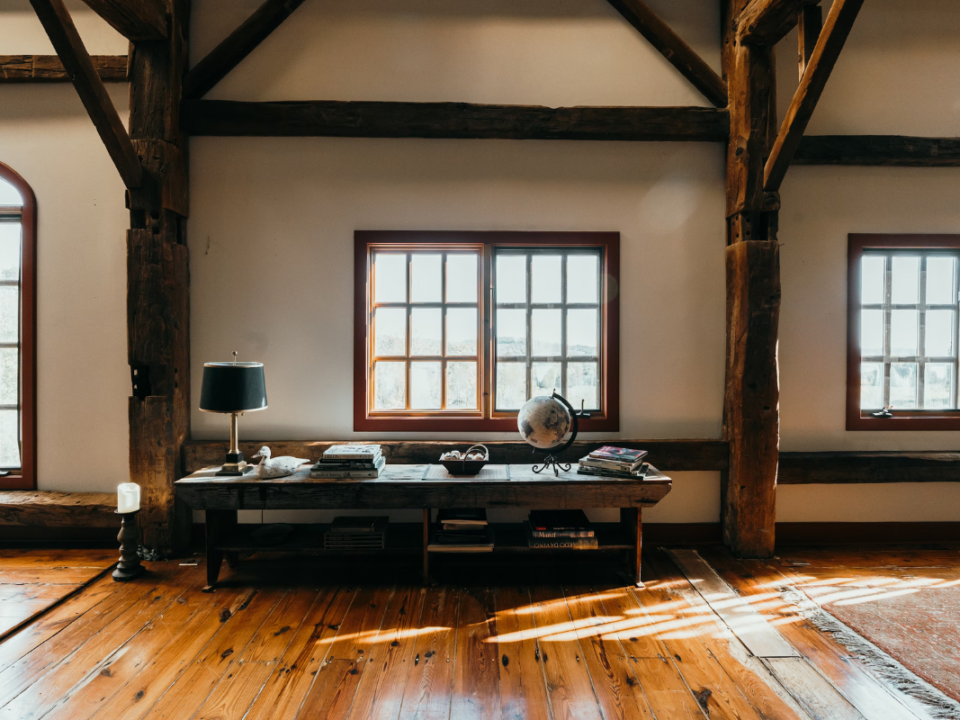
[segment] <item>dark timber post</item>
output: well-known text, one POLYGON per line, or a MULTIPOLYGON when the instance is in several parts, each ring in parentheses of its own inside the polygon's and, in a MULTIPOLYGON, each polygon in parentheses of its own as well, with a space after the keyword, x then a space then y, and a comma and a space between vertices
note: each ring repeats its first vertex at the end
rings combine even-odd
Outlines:
POLYGON ((773 65, 770 47, 742 44, 737 40, 737 21, 748 0, 721 0, 723 19, 723 68, 728 84, 731 127, 726 168, 727 205, 726 292, 726 375, 723 429, 730 448, 729 468, 723 475, 721 508, 724 542, 736 555, 746 557, 770 557, 774 550, 775 499, 779 436, 777 342, 780 298, 779 253, 777 238, 778 195, 763 192, 764 165, 769 144, 776 133, 773 65))
POLYGON ((132 218, 128 235, 128 350, 133 390, 129 403, 130 449, 130 477, 142 487, 142 541, 145 546, 168 552, 184 547, 189 537, 190 513, 175 501, 173 484, 181 473, 181 445, 189 435, 190 390, 189 351, 188 255, 186 241, 188 202, 185 139, 179 130, 179 107, 187 50, 189 0, 168 0, 166 21, 170 29, 165 39, 134 41, 130 49, 130 107, 129 130, 143 165, 142 188, 128 191, 127 204, 132 218))

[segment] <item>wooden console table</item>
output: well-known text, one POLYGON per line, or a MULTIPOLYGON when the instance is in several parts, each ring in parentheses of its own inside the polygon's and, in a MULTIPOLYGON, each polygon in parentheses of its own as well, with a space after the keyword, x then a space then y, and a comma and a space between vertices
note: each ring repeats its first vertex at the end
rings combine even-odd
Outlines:
POLYGON ((641 584, 642 508, 656 505, 671 489, 672 481, 665 477, 654 480, 635 480, 598 477, 571 472, 534 474, 530 465, 509 465, 508 480, 486 480, 471 478, 424 480, 430 465, 388 465, 379 478, 367 480, 311 479, 307 465, 290 477, 260 480, 254 474, 241 477, 216 477, 217 467, 204 469, 174 483, 176 496, 193 509, 206 511, 207 584, 215 586, 225 553, 230 560, 242 551, 283 550, 329 554, 375 554, 422 555, 424 583, 429 577, 428 541, 432 508, 520 508, 545 509, 620 508, 620 523, 595 523, 599 549, 592 551, 529 548, 521 525, 494 525, 496 545, 493 553, 583 553, 617 551, 626 555, 625 567, 632 581, 641 584), (237 510, 326 509, 415 509, 423 510, 422 531, 415 533, 388 533, 388 546, 382 550, 332 550, 323 548, 323 534, 328 525, 298 525, 293 537, 279 546, 259 547, 250 538, 257 525, 238 525, 237 510))

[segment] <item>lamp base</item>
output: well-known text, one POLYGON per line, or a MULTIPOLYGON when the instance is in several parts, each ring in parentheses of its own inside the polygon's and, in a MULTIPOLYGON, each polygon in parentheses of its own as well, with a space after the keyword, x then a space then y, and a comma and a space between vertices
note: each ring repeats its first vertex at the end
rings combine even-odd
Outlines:
POLYGON ((215 474, 218 476, 241 476, 252 468, 252 465, 244 461, 242 452, 232 453, 227 452, 226 460, 223 464, 220 471, 215 474))

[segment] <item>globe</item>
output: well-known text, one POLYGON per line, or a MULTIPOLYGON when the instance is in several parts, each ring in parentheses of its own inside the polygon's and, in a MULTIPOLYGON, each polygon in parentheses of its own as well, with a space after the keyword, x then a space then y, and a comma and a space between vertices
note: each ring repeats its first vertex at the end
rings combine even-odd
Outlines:
POLYGON ((526 442, 537 449, 550 449, 561 444, 570 427, 572 419, 570 412, 564 404, 553 397, 547 396, 538 396, 532 398, 523 405, 518 414, 518 427, 521 435, 526 442))

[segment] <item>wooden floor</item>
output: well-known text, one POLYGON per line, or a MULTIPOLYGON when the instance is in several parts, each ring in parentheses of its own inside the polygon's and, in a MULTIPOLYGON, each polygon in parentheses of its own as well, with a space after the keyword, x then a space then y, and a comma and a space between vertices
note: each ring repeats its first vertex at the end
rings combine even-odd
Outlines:
MULTIPOLYGON (((106 574, 0 641, 0 718, 116 719, 445 718, 573 718, 826 719, 960 718, 950 707, 914 697, 910 687, 893 684, 805 616, 793 595, 800 566, 787 559, 740 564, 718 549, 650 551, 644 557, 645 589, 595 579, 582 585, 507 585, 502 575, 480 569, 470 573, 474 582, 502 581, 496 586, 452 583, 424 589, 415 582, 415 567, 363 572, 368 581, 357 586, 348 573, 311 565, 245 562, 215 593, 203 593, 205 567, 174 562, 150 563, 150 574, 130 583, 116 583, 106 574)), ((37 574, 64 565, 67 556, 48 551, 4 554, 37 574)), ((551 574, 579 579, 583 575, 566 568, 551 574)), ((957 548, 936 550, 943 557, 960 558, 957 548)), ((90 551, 90 564, 103 555, 90 551)), ((532 571, 523 582, 538 580, 532 571)), ((85 562, 78 553, 69 562, 85 562)))

